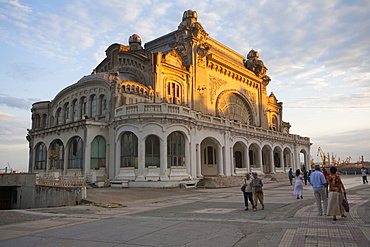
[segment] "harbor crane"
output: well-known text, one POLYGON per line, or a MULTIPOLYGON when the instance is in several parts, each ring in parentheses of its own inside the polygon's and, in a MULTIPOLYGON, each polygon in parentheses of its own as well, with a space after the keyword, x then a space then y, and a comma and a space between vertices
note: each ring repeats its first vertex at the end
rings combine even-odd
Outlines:
POLYGON ((328 157, 326 157, 322 149, 319 147, 317 152, 317 156, 320 156, 322 160, 322 165, 325 166, 327 164, 326 159, 327 161, 328 157))

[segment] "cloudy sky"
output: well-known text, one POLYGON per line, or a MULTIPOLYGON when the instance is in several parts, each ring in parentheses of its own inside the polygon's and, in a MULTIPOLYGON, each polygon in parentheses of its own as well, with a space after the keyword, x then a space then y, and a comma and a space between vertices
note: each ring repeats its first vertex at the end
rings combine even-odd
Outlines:
POLYGON ((268 74, 272 80, 268 87, 268 94, 273 91, 279 102, 283 102, 283 120, 292 124, 291 133, 310 137, 312 142, 311 155, 315 161, 321 161, 316 152, 319 146, 327 153, 333 154, 342 159, 350 156, 356 162, 362 154, 365 160, 370 160, 370 0, 315 0, 309 1, 289 0, 285 1, 267 0, 114 0, 67 0, 61 1, 39 0, 0 0, 0 169, 9 164, 12 168, 24 171, 28 171, 28 144, 25 137, 30 126, 31 104, 38 101, 52 100, 59 91, 91 73, 105 56, 105 49, 112 43, 128 44, 128 37, 135 33, 141 36, 143 43, 175 30, 180 22, 184 11, 190 9, 197 11, 199 21, 210 36, 244 56, 253 48, 258 51, 268 70, 268 74))

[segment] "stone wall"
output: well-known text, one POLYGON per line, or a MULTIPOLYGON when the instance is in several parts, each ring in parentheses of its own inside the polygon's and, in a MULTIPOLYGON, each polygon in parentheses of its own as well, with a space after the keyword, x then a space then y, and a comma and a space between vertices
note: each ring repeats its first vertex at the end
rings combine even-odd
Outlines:
POLYGON ((44 207, 67 206, 77 205, 80 204, 83 198, 83 187, 60 187, 48 186, 36 185, 35 190, 34 207, 39 208, 44 207))
POLYGON ((63 187, 39 185, 36 185, 36 174, 28 173, 23 174, 0 174, 0 197, 0 204, 2 205, 1 209, 11 209, 34 208, 43 207, 66 206, 79 204, 86 195, 86 186, 63 187), (3 198, 5 195, 9 198, 3 198))

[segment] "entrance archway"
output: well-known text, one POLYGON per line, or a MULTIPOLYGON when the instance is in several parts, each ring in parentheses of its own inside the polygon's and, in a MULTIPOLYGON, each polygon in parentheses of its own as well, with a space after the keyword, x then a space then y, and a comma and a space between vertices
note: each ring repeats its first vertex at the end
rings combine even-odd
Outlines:
POLYGON ((220 154, 220 146, 214 139, 210 138, 205 138, 201 143, 201 172, 203 176, 208 177, 213 177, 218 175, 219 171, 218 166, 221 161, 219 156, 220 154))

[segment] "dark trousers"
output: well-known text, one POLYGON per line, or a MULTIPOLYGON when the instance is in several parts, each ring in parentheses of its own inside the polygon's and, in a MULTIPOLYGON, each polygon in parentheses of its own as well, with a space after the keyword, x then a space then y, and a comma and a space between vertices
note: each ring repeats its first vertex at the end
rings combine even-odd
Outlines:
POLYGON ((253 197, 252 195, 252 192, 244 192, 244 197, 245 207, 248 207, 248 199, 253 207, 254 204, 253 197))
POLYGON ((362 176, 363 182, 363 184, 368 183, 367 176, 362 176))

